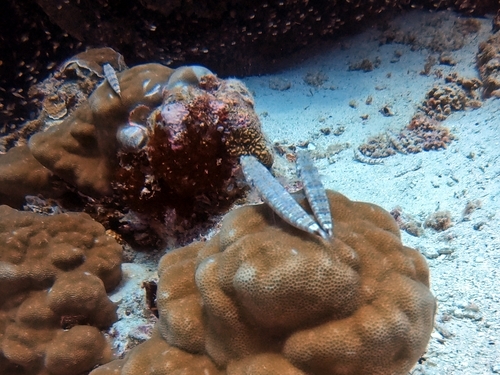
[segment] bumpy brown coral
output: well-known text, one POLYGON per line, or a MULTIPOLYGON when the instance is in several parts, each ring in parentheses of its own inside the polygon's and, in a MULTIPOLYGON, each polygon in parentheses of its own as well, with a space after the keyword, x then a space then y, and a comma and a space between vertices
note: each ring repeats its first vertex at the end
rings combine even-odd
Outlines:
POLYGON ((429 290, 428 268, 422 256, 416 251, 402 245, 397 225, 389 213, 374 205, 351 201, 336 192, 328 192, 335 227, 332 241, 326 241, 298 230, 281 221, 267 205, 246 206, 231 212, 225 217, 219 234, 207 243, 196 243, 168 254, 162 258, 159 268, 160 281, 157 298, 160 317, 157 334, 148 342, 136 348, 123 360, 93 371, 92 375, 119 374, 126 375, 145 374, 153 367, 158 375, 169 374, 181 369, 188 374, 199 374, 203 368, 207 374, 256 375, 286 374, 347 375, 406 374, 424 351, 433 327, 435 301, 429 290))
POLYGON ((119 74, 120 83, 122 90, 122 98, 116 95, 106 80, 94 92, 87 101, 78 108, 73 115, 59 125, 52 126, 44 132, 35 134, 30 140, 29 145, 32 154, 40 163, 67 182, 73 185, 83 192, 92 196, 99 196, 112 193, 111 184, 117 163, 116 154, 118 148, 116 136, 119 126, 127 122, 130 111, 138 105, 155 106, 161 104, 161 95, 160 84, 166 82, 172 72, 170 68, 157 64, 146 64, 126 70, 119 74))
POLYGON ((99 330, 110 326, 116 319, 115 306, 106 296, 121 280, 121 246, 105 234, 102 226, 91 219, 88 215, 79 213, 61 214, 49 217, 27 212, 19 212, 6 206, 0 207, 0 374, 34 374, 53 375, 80 374, 91 369, 96 365, 105 363, 111 359, 111 350, 106 340, 99 330))
POLYGON ((11 207, 20 208, 25 201, 25 196, 30 195, 43 194, 47 197, 56 197, 64 190, 60 183, 59 179, 53 175, 51 171, 41 165, 32 155, 27 146, 20 146, 11 149, 4 155, 0 156, 0 203, 10 205, 11 207))

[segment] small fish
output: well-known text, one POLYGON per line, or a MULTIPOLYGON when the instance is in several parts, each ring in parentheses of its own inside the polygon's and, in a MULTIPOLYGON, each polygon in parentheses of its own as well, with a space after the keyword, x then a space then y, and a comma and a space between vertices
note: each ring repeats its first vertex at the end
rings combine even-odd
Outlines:
POLYGON ((306 197, 310 205, 316 219, 324 231, 331 237, 333 232, 333 225, 329 202, 325 189, 321 181, 318 171, 309 155, 306 151, 298 151, 296 165, 297 173, 303 184, 306 197))
POLYGON ((281 217, 284 221, 297 228, 312 234, 317 234, 326 239, 330 238, 320 227, 285 189, 271 174, 267 168, 263 165, 254 156, 246 155, 241 157, 240 161, 246 180, 254 186, 259 192, 264 202, 270 206, 277 215, 281 217))
POLYGON ((105 63, 103 66, 104 75, 110 86, 117 95, 121 98, 121 91, 119 83, 115 69, 108 63, 105 63))

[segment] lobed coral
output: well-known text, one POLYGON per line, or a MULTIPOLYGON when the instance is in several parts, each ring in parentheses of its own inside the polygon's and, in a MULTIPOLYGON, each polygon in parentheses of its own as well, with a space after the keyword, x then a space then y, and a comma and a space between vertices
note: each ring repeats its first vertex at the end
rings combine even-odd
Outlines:
POLYGON ((47 197, 57 197, 65 191, 64 186, 61 186, 61 181, 49 170, 40 164, 32 155, 28 147, 24 145, 13 148, 7 153, 0 157, 0 203, 9 205, 12 207, 21 207, 24 202, 27 195, 43 194, 47 197))
POLYGON ((0 207, 0 373, 14 375, 54 375, 81 374, 89 371, 96 365, 108 362, 112 358, 111 348, 99 330, 109 327, 116 319, 115 306, 105 294, 115 288, 121 279, 121 246, 105 234, 103 227, 84 213, 72 213, 49 216, 17 211, 7 206, 0 207))
POLYGON ((329 191, 328 196, 335 226, 332 239, 327 241, 297 229, 284 222, 266 205, 246 206, 230 212, 223 221, 220 233, 207 242, 196 243, 167 254, 160 260, 157 302, 160 319, 153 337, 127 354, 125 359, 112 362, 93 371, 91 375, 119 374, 123 375, 148 374, 163 375, 176 373, 191 374, 232 374, 349 375, 406 374, 422 354, 430 337, 436 305, 429 288, 429 275, 425 260, 417 251, 402 245, 397 225, 389 213, 374 205, 351 201, 340 194, 329 191))
POLYGON ((58 125, 52 126, 45 131, 37 133, 30 138, 29 147, 35 159, 65 181, 74 186, 80 191, 91 196, 98 197, 112 193, 111 183, 117 163, 116 154, 118 147, 116 136, 119 127, 128 120, 128 113, 137 105, 155 106, 161 104, 161 95, 160 84, 166 81, 173 70, 158 64, 146 64, 123 71, 120 76, 120 82, 123 93, 120 99, 106 81, 100 84, 86 102, 81 104, 74 114, 58 125))

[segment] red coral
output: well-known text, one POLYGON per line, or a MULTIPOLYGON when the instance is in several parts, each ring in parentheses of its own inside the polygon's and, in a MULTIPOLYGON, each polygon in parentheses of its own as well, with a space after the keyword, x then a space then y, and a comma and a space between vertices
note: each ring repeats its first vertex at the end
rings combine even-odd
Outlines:
POLYGON ((260 123, 253 107, 253 99, 244 86, 236 80, 219 80, 215 75, 207 75, 202 77, 197 85, 175 85, 163 91, 163 104, 151 113, 145 125, 149 130, 147 146, 132 153, 125 149, 119 152, 119 167, 113 184, 115 201, 121 201, 133 211, 144 214, 168 227, 163 229, 163 234, 168 236, 185 230, 215 214, 223 212, 244 191, 238 182, 239 175, 238 158, 240 154, 253 153, 268 165, 271 160, 260 131, 260 123))

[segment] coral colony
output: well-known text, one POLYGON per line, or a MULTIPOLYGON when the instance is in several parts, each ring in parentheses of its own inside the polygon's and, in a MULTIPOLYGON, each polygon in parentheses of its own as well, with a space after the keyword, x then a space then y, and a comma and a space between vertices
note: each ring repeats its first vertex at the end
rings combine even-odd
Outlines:
MULTIPOLYGON (((239 155, 252 154, 269 167, 272 163, 272 157, 260 129, 260 122, 254 110, 253 98, 241 82, 233 79, 221 80, 207 69, 199 66, 183 67, 173 70, 159 64, 145 64, 118 72, 106 62, 101 70, 105 78, 86 100, 59 122, 45 126, 46 130, 34 134, 26 145, 11 148, 0 162, 2 175, 16 180, 22 187, 0 182, 0 197, 3 203, 22 202, 25 195, 35 195, 42 191, 47 198, 61 198, 73 194, 71 205, 79 205, 107 227, 127 236, 142 246, 154 246, 165 241, 166 237, 188 230, 213 215, 224 212, 236 199, 242 197, 245 186, 239 183, 239 155), (40 171, 37 179, 30 175, 34 169, 40 171)), ((94 66, 80 58, 76 58, 80 66, 94 66)))
MULTIPOLYGON (((264 200, 269 203, 241 207, 226 214, 219 232, 209 242, 197 242, 169 253, 161 259, 158 272, 160 279, 157 292, 158 321, 152 338, 132 349, 125 358, 111 362, 92 371, 90 375, 140 375, 145 373, 166 374, 178 371, 195 374, 250 374, 254 375, 289 374, 344 374, 349 375, 406 374, 425 351, 433 326, 436 303, 429 289, 429 272, 423 256, 417 251, 402 245, 397 224, 388 212, 372 204, 351 201, 339 193, 325 191, 334 226, 332 238, 322 238, 318 224, 312 220, 304 225, 304 215, 311 214, 304 199, 298 199, 299 209, 292 204, 277 182, 270 186, 273 177, 258 167, 258 161, 250 156, 243 156, 243 167, 249 179, 261 192, 264 200)), ((310 168, 307 154, 303 156, 302 167, 310 168)))
POLYGON ((107 48, 86 51, 64 63, 59 72, 38 87, 50 101, 45 104, 53 115, 41 115, 31 137, 26 132, 0 159, 0 211, 0 309, 0 372, 15 375, 47 374, 140 375, 151 373, 166 375, 178 370, 194 374, 367 374, 406 374, 423 353, 432 332, 436 303, 429 289, 429 271, 421 254, 401 244, 399 228, 390 214, 375 205, 352 201, 338 193, 325 190, 309 153, 296 152, 297 172, 303 182, 305 197, 289 194, 268 171, 274 159, 263 134, 250 92, 238 79, 220 79, 204 66, 184 66, 174 70, 159 64, 144 64, 126 68, 122 56, 107 48), (208 241, 196 242, 168 253, 160 260, 156 307, 159 318, 152 338, 131 350, 125 358, 112 361, 111 347, 100 330, 107 328, 117 319, 116 308, 105 295, 120 283, 122 248, 114 239, 159 250, 169 238, 180 238, 183 232, 224 212, 247 191, 249 185, 256 187, 265 203, 237 208, 224 217, 218 234, 208 241), (17 212, 25 204, 34 212, 17 212))
MULTIPOLYGON (((406 375, 424 353, 434 326, 436 301, 429 288, 429 269, 421 253, 402 244, 399 227, 417 236, 422 233, 421 225, 397 207, 391 214, 374 204, 352 201, 337 192, 325 190, 310 154, 295 150, 281 150, 288 160, 294 162, 304 190, 290 195, 271 173, 273 154, 263 134, 250 91, 237 79, 222 79, 201 65, 181 66, 193 60, 225 75, 271 72, 292 53, 329 35, 348 30, 391 9, 422 7, 430 9, 453 8, 467 15, 498 11, 498 1, 442 0, 305 1, 201 2, 170 2, 168 6, 149 0, 140 1, 124 13, 107 1, 74 3, 35 0, 36 5, 8 0, 2 6, 11 19, 1 24, 4 45, 15 53, 3 55, 0 64, 9 74, 0 75, 0 120, 5 134, 0 141, 0 375, 169 375, 174 373, 216 375, 406 375), (106 296, 122 282, 123 243, 139 249, 163 250, 172 239, 189 244, 164 254, 158 265, 158 283, 147 284, 148 306, 158 314, 152 337, 130 350, 123 358, 114 359, 109 340, 103 332, 117 320, 117 306, 106 296), (264 203, 240 207, 226 212, 254 186, 264 203), (193 236, 225 214, 212 239, 192 242, 193 236), (123 56, 110 47, 128 52, 129 68, 123 56), (111 46, 84 50, 89 45, 111 46), (58 66, 59 60, 78 53, 58 66)), ((439 123, 453 112, 480 106, 482 97, 500 97, 499 32, 480 44, 477 62, 482 81, 449 74, 444 85, 430 89, 419 111, 406 127, 372 137, 355 150, 355 160, 375 165, 388 156, 447 148, 455 136, 439 123)), ((454 224, 448 211, 436 211, 423 224, 439 232, 454 224)), ((329 77, 321 72, 304 76, 305 83, 315 89, 326 85, 329 77)), ((350 70, 371 71, 381 61, 364 59, 349 65, 350 70)), ((384 29, 381 43, 398 42, 398 32, 384 29)), ((464 33, 440 39, 435 43, 464 43, 464 33)), ((465 219, 480 203, 471 201, 463 215, 465 219)), ((440 55, 440 64, 454 64, 453 56, 440 55)), ((291 82, 274 82, 275 89, 288 90, 291 82)), ((421 73, 429 74, 435 60, 429 59, 421 73)), ((464 31, 479 27, 472 21, 463 21, 464 31)), ((385 116, 394 115, 389 104, 379 110, 385 116)), ((500 12, 492 22, 495 32, 500 28, 500 12)), ((333 134, 339 135, 346 129, 341 125, 333 134)))
POLYGON ((0 262, 0 305, 2 313, 0 317, 0 373, 12 375, 21 374, 77 374, 86 373, 96 365, 108 362, 112 358, 111 347, 100 330, 110 327, 117 319, 116 307, 106 295, 119 284, 122 276, 121 269, 122 248, 115 240, 106 234, 103 227, 84 213, 62 213, 51 216, 19 211, 4 205, 0 209, 0 237, 1 241, 0 262))

